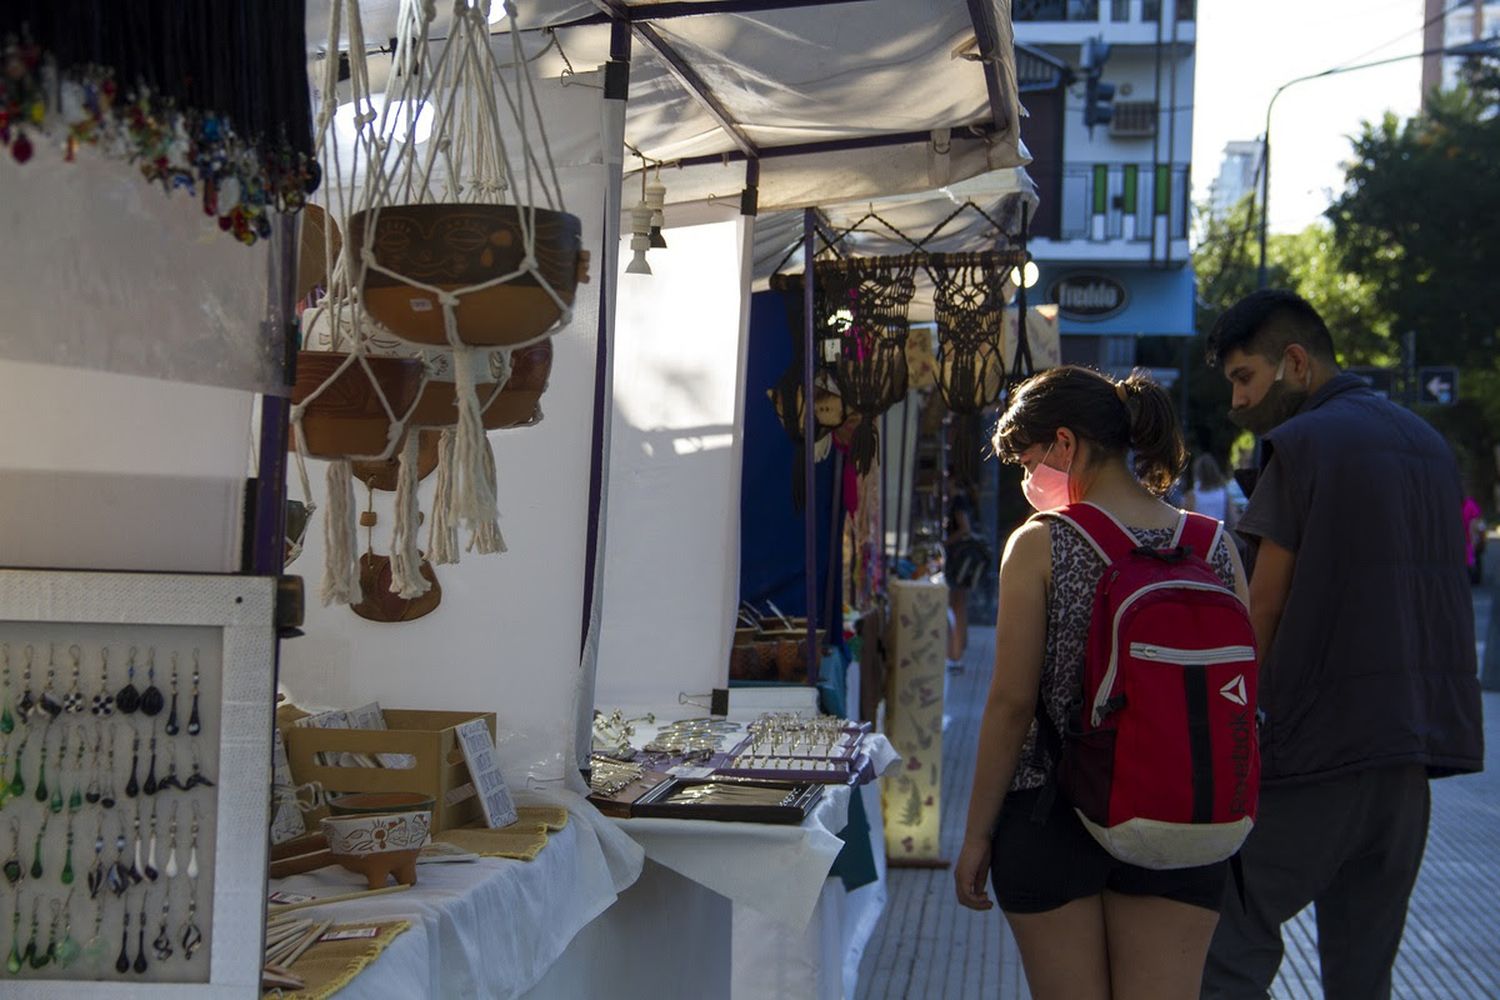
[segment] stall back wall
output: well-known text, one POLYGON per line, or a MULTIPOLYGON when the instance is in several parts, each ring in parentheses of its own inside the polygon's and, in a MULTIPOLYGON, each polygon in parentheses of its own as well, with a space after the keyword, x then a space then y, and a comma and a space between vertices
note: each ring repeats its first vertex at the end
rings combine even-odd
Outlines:
POLYGON ((631 252, 622 245, 615 346, 614 413, 609 471, 609 515, 596 701, 601 706, 675 704, 678 692, 702 693, 725 682, 737 595, 742 398, 740 394, 745 344, 742 304, 748 295, 747 248, 752 222, 734 217, 729 222, 667 230, 668 248, 649 252, 652 275, 624 273, 631 252))
MULTIPOLYGON (((793 503, 793 465, 796 448, 777 418, 768 393, 792 361, 791 333, 784 299, 780 291, 754 293, 751 304, 746 373, 745 435, 741 511, 740 597, 763 612, 771 600, 788 616, 803 615, 806 609, 804 515, 793 503)), ((834 485, 832 456, 815 467, 817 506, 817 588, 820 626, 823 622, 828 582, 830 511, 834 485)), ((842 594, 834 593, 834 611, 842 608, 842 594)))
MULTIPOLYGON (((503 773, 513 788, 525 788, 528 777, 551 784, 567 778, 572 764, 576 710, 581 700, 593 705, 579 657, 579 624, 582 618, 596 350, 599 325, 598 269, 603 261, 601 231, 608 177, 600 137, 606 131, 601 90, 592 87, 537 81, 568 212, 582 219, 584 244, 592 259, 592 281, 579 286, 571 324, 555 336, 550 386, 540 402, 545 418, 535 427, 493 432, 488 436, 495 456, 501 529, 510 551, 484 557, 465 552, 459 565, 436 567, 443 602, 431 615, 407 624, 379 624, 360 619, 345 607, 321 607, 316 600, 324 559, 321 511, 308 530, 305 552, 287 571, 306 576, 309 595, 305 636, 282 644, 281 683, 290 699, 303 706, 355 707, 377 699, 383 707, 493 711, 497 713, 498 753, 503 773)), ((375 551, 388 554, 393 512, 393 494, 375 493, 375 551)), ((317 503, 325 505, 323 463, 308 462, 317 503)), ((420 487, 422 509, 432 516, 433 476, 420 487)), ((295 500, 301 491, 292 474, 288 491, 295 500)), ((367 503, 364 489, 356 490, 360 510, 367 503)))

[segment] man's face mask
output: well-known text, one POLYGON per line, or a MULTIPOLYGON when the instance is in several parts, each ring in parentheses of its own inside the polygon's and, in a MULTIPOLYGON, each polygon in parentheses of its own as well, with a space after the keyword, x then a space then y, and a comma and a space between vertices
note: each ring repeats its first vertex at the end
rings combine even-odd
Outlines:
POLYGON ((1298 412, 1309 396, 1308 387, 1294 388, 1285 381, 1286 358, 1284 354, 1275 372, 1273 381, 1260 401, 1254 404, 1230 411, 1229 418, 1236 425, 1262 437, 1298 412))

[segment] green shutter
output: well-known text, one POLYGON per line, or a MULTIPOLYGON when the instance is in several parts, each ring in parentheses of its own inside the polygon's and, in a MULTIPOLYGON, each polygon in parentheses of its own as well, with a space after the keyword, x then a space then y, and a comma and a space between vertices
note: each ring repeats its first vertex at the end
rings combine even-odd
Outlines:
POLYGON ((1166 165, 1160 165, 1156 167, 1155 178, 1154 203, 1154 214, 1159 215, 1165 215, 1169 213, 1170 199, 1170 167, 1166 165))
POLYGON ((1105 214, 1107 210, 1107 200, 1108 170, 1107 165, 1100 164, 1093 167, 1093 213, 1097 215, 1105 214))
POLYGON ((1135 164, 1126 164, 1123 169, 1123 212, 1128 215, 1133 215, 1137 212, 1138 180, 1139 166, 1135 164))

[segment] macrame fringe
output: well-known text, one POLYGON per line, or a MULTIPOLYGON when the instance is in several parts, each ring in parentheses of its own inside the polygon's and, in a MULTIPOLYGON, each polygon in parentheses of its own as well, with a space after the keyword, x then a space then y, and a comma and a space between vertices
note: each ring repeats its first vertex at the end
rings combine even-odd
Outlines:
POLYGON ((346 460, 329 462, 327 474, 328 504, 324 519, 325 569, 321 592, 322 605, 350 604, 362 599, 357 560, 357 528, 351 463, 346 460))
POLYGON ((418 499, 419 432, 414 428, 407 434, 399 459, 391 558, 391 591, 400 597, 409 600, 425 595, 431 586, 421 571, 421 554, 418 548, 418 531, 420 515, 418 499))
POLYGON ((457 564, 460 559, 456 526, 451 516, 453 485, 453 468, 456 436, 453 428, 444 428, 440 434, 439 455, 436 471, 433 513, 428 542, 428 555, 433 565, 457 564))
POLYGON ((470 531, 469 549, 484 554, 504 551, 504 544, 499 532, 496 493, 496 475, 492 450, 483 425, 474 368, 469 350, 455 350, 454 362, 455 390, 459 412, 455 438, 450 518, 470 531))

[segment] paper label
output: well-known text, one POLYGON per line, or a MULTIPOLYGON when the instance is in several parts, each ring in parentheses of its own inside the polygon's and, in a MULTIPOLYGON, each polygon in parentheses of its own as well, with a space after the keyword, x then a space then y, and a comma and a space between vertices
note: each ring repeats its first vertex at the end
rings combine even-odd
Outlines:
POLYGON ((433 308, 433 304, 430 299, 418 297, 414 297, 409 300, 412 312, 430 312, 433 308))
POLYGON ((370 927, 350 928, 331 930, 323 934, 318 940, 324 942, 357 939, 375 938, 379 932, 379 927, 370 927))
POLYGON ((679 765, 668 769, 667 773, 677 777, 687 779, 704 779, 714 775, 714 769, 706 767, 694 767, 683 765, 679 765))
POLYGON ((306 902, 314 898, 313 896, 299 893, 280 890, 276 890, 268 894, 267 898, 269 902, 277 904, 288 904, 306 902))
POLYGON ((451 807, 475 795, 476 791, 474 785, 470 782, 452 788, 444 796, 445 805, 451 807))
POLYGON ((458 726, 456 731, 488 825, 491 829, 510 825, 516 821, 517 813, 504 780, 498 768, 494 744, 484 718, 476 718, 458 726))

